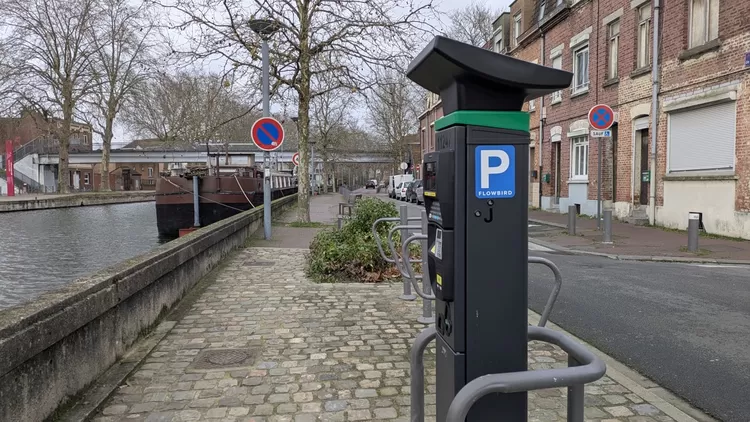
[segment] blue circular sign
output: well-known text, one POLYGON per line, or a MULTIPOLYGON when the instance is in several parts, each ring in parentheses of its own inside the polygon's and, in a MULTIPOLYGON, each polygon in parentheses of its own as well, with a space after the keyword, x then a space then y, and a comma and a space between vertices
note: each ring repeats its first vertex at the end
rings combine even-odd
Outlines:
POLYGON ((282 126, 275 118, 265 117, 257 120, 253 125, 251 131, 251 136, 253 141, 257 147, 264 151, 274 151, 282 145, 284 138, 284 131, 282 126))
POLYGON ((597 130, 607 130, 613 125, 614 121, 614 114, 613 110, 609 106, 602 104, 593 107, 590 111, 588 117, 589 122, 592 127, 597 130))

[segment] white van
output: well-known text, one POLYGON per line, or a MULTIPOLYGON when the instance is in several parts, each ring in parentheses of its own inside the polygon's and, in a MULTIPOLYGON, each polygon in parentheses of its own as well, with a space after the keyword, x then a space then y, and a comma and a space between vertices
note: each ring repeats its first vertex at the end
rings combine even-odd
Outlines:
POLYGON ((390 181, 388 189, 388 194, 390 198, 398 198, 401 192, 396 189, 399 185, 405 182, 409 182, 414 180, 413 174, 402 174, 390 176, 390 181))

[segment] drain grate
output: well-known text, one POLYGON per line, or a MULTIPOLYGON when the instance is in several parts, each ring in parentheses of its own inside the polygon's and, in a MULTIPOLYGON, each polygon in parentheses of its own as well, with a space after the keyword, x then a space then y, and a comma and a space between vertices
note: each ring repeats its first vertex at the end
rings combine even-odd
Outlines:
POLYGON ((264 267, 276 265, 274 261, 245 261, 243 265, 243 266, 248 267, 264 267))
POLYGON ((219 369, 238 368, 252 366, 258 354, 257 349, 214 349, 210 350, 206 350, 197 355, 195 360, 187 369, 200 370, 210 370, 219 369))

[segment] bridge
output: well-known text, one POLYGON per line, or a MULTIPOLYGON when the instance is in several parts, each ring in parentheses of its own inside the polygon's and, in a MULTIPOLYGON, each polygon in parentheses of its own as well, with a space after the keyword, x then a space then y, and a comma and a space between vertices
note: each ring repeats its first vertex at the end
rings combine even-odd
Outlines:
MULTIPOLYGON (((119 149, 110 151, 110 163, 206 163, 210 157, 222 157, 226 155, 240 157, 254 156, 254 163, 262 163, 264 153, 254 148, 231 148, 227 151, 222 151, 215 149, 209 152, 191 149, 177 150, 127 150, 119 149)), ((393 155, 382 152, 369 152, 337 151, 332 154, 336 163, 369 164, 388 164, 393 162, 393 155)), ((101 162, 102 154, 100 150, 95 152, 73 153, 69 154, 69 164, 96 164, 101 162)), ((44 165, 55 165, 59 163, 59 154, 39 154, 35 164, 44 165)), ((272 160, 284 163, 291 163, 296 151, 271 152, 272 160)), ((320 154, 315 154, 315 163, 323 163, 320 154)))

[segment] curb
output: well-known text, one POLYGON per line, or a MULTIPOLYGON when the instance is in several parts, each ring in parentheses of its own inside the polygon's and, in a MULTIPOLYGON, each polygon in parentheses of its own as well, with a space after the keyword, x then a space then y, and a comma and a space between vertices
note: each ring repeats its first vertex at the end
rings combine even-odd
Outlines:
MULTIPOLYGON (((575 341, 583 345, 604 361, 607 367, 605 375, 629 390, 660 410, 665 414, 678 422, 713 422, 717 420, 691 405, 686 401, 668 392, 657 384, 620 362, 551 321, 547 321, 547 327, 564 333, 575 341)), ((535 325, 539 322, 540 315, 529 308, 529 323, 535 325)))
MULTIPOLYGON (((578 255, 583 255, 603 257, 615 260, 628 261, 656 262, 675 263, 707 264, 728 265, 750 265, 750 260, 700 258, 668 256, 651 256, 629 255, 623 255, 573 249, 565 247, 549 242, 530 237, 528 241, 535 244, 560 252, 578 255)), ((565 226, 547 223, 539 220, 530 220, 528 221, 534 223, 539 223, 556 227, 566 228, 565 226)))

